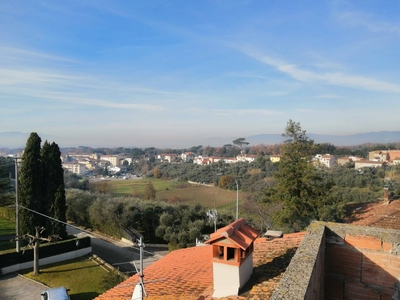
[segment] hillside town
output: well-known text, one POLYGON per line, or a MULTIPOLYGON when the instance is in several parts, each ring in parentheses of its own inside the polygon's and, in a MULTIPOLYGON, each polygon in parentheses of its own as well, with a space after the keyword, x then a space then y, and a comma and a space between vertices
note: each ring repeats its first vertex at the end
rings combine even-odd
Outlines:
MULTIPOLYGON (((102 168, 107 168, 112 175, 119 172, 123 173, 126 172, 127 166, 133 162, 132 157, 117 155, 85 154, 75 154, 72 153, 62 156, 63 167, 73 173, 83 175, 97 167, 102 168)), ((396 165, 400 164, 400 150, 377 150, 369 152, 368 158, 353 156, 336 157, 330 154, 318 154, 313 157, 314 163, 322 165, 328 168, 331 168, 336 165, 344 165, 350 163, 354 163, 354 168, 359 169, 369 167, 381 167, 385 165, 396 165)), ((231 164, 243 162, 254 162, 258 156, 243 153, 233 157, 221 157, 196 155, 192 152, 184 152, 180 154, 159 154, 153 158, 163 163, 193 162, 193 164, 206 165, 222 162, 227 164, 231 164)), ((277 155, 267 156, 271 162, 279 162, 281 156, 277 155)), ((150 157, 145 157, 142 159, 150 160, 150 157)))

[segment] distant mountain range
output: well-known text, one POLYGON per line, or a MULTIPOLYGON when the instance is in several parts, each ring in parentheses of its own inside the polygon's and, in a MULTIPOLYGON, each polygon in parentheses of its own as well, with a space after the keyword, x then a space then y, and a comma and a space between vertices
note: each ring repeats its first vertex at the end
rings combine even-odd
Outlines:
MULTIPOLYGON (((379 132, 373 132, 342 136, 328 135, 323 135, 307 133, 308 137, 318 143, 330 143, 336 146, 348 146, 359 145, 367 143, 400 143, 400 131, 383 131, 379 132)), ((250 145, 256 145, 260 144, 271 145, 282 143, 287 139, 278 134, 260 134, 246 137, 246 141, 250 143, 250 145)), ((213 138, 205 140, 201 143, 204 147, 206 145, 215 146, 221 146, 225 144, 230 144, 238 137, 233 137, 231 138, 213 138)))
MULTIPOLYGON (((350 146, 359 145, 367 143, 380 143, 384 144, 389 143, 400 143, 400 131, 382 131, 380 132, 373 132, 342 136, 312 134, 314 133, 307 133, 307 135, 317 143, 330 143, 336 146, 350 146)), ((14 132, 0 132, 0 148, 7 148, 12 149, 25 147, 25 145, 30 133, 14 132)), ((257 145, 259 144, 272 145, 281 143, 286 139, 279 134, 262 134, 245 137, 246 141, 250 143, 250 145, 257 145)), ((226 144, 230 144, 238 137, 224 138, 215 137, 198 141, 198 145, 218 147, 226 144)), ((61 147, 66 140, 65 138, 52 136, 38 133, 43 141, 47 140, 51 142, 56 141, 61 147)), ((182 147, 178 145, 165 145, 165 148, 170 147, 177 147, 181 148, 194 146, 192 145, 186 145, 182 147)), ((81 146, 79 145, 74 145, 69 141, 68 146, 81 146)), ((143 147, 140 145, 131 145, 131 147, 143 147)), ((93 145, 85 145, 83 146, 97 147, 93 145)), ((114 145, 114 147, 118 147, 122 145, 114 145)))

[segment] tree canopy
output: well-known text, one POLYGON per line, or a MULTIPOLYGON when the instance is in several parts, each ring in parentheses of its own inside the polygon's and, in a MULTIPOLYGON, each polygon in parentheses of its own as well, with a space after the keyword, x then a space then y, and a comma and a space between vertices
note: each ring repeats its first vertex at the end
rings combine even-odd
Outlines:
MULTIPOLYGON (((20 204, 26 208, 51 217, 60 221, 66 222, 66 206, 64 185, 63 170, 60 157, 61 155, 58 145, 55 143, 50 144, 46 141, 41 149, 41 139, 37 133, 31 133, 26 145, 22 159, 19 180, 19 194, 20 204)), ((34 231, 37 226, 46 228, 46 236, 56 235, 62 238, 66 237, 66 231, 65 224, 55 221, 33 212, 22 208, 21 213, 21 233, 34 235, 34 231)))
MULTIPOLYGON (((66 223, 66 205, 64 183, 62 163, 60 157, 61 153, 57 144, 55 143, 50 144, 46 141, 43 146, 41 152, 43 168, 44 194, 45 208, 46 214, 51 216, 56 219, 66 223)), ((65 238, 67 234, 66 229, 66 225, 62 223, 49 219, 47 219, 46 226, 46 231, 47 235, 56 235, 65 238)))
POLYGON ((274 217, 276 222, 282 226, 287 226, 297 230, 305 228, 313 220, 320 220, 324 210, 329 203, 327 203, 328 196, 333 185, 333 181, 329 178, 323 176, 321 172, 316 168, 311 159, 311 155, 313 151, 314 142, 307 137, 306 131, 301 129, 300 123, 289 120, 283 135, 288 138, 281 150, 281 156, 279 164, 279 170, 274 177, 277 184, 271 188, 268 188, 266 193, 268 201, 279 202, 283 203, 283 209, 277 212, 274 217))
MULTIPOLYGON (((42 213, 45 211, 43 197, 43 175, 41 156, 41 139, 37 133, 31 133, 27 141, 22 158, 19 180, 19 201, 22 206, 42 213)), ((28 210, 22 209, 20 215, 20 220, 21 232, 24 234, 28 234, 35 235, 35 226, 45 226, 46 221, 43 217, 28 210)))
POLYGON ((249 142, 245 141, 245 138, 238 138, 231 142, 233 143, 233 144, 237 146, 241 149, 241 153, 243 154, 243 146, 245 146, 249 145, 249 142))

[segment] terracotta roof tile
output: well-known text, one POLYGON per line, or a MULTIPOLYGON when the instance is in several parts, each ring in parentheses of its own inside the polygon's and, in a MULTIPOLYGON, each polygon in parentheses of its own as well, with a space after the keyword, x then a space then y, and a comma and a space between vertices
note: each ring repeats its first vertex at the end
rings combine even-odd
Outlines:
MULTIPOLYGON (((146 292, 149 296, 147 299, 177 299, 196 299, 212 294, 213 277, 211 260, 212 254, 212 246, 202 246, 173 251, 163 258, 152 264, 144 270, 144 279, 146 292)), ((135 286, 138 281, 138 275, 136 274, 117 286, 95 299, 131 299, 132 293, 135 286)))
POLYGON ((369 203, 355 204, 348 207, 348 211, 347 215, 346 222, 349 223, 366 226, 370 226, 383 228, 400 229, 400 200, 395 200, 387 204, 383 204, 383 202, 373 203, 369 203))
POLYGON ((210 244, 220 239, 225 238, 232 241, 236 244, 243 249, 247 249, 249 246, 256 238, 260 233, 255 229, 248 225, 244 219, 239 219, 228 225, 224 227, 219 229, 214 233, 210 234, 210 239, 205 243, 210 244))
MULTIPOLYGON (((212 246, 201 246, 173 251, 144 270, 144 276, 145 287, 149 300, 169 299, 190 300, 211 300, 213 292, 212 246)), ((225 297, 220 299, 230 300, 259 299, 269 299, 279 282, 289 263, 305 234, 305 232, 285 235, 281 238, 268 241, 264 238, 255 239, 253 256, 254 270, 250 280, 241 290, 240 296, 225 297)), ((138 276, 134 275, 122 283, 101 295, 95 299, 130 300, 135 286, 138 281, 138 276)))

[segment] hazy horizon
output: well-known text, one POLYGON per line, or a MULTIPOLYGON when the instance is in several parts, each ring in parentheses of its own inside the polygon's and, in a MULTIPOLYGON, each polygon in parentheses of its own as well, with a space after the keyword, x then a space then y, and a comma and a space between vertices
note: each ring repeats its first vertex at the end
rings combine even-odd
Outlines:
MULTIPOLYGON (((117 148, 119 147, 132 148, 136 147, 141 148, 153 147, 160 148, 176 148, 185 149, 200 145, 204 146, 220 147, 226 144, 232 144, 233 140, 239 137, 229 137, 225 138, 219 137, 210 137, 207 139, 191 141, 184 143, 177 143, 173 140, 169 140, 169 144, 158 145, 154 142, 149 144, 129 144, 128 142, 120 144, 108 144, 104 142, 101 144, 80 143, 73 142, 69 143, 65 138, 58 136, 51 136, 40 133, 37 134, 42 138, 42 143, 46 140, 49 142, 56 142, 61 148, 78 147, 82 146, 94 148, 117 148)), ((320 135, 307 132, 308 137, 318 143, 330 143, 336 146, 352 146, 361 145, 367 143, 381 144, 396 143, 400 143, 400 131, 383 131, 381 132, 376 132, 362 133, 351 135, 338 136, 332 135, 320 135)), ((0 132, 0 148, 6 148, 13 149, 24 148, 26 141, 31 133, 11 132, 0 132)), ((271 145, 283 143, 285 139, 281 134, 261 134, 244 137, 250 146, 261 145, 271 145)))

